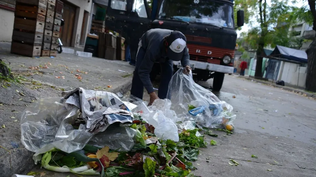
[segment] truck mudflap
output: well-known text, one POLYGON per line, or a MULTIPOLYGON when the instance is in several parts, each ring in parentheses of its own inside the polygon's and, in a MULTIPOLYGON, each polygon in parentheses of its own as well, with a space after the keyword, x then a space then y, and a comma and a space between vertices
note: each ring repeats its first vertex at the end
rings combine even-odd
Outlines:
MULTIPOLYGON (((213 71, 215 72, 228 73, 232 74, 234 71, 234 67, 222 65, 215 64, 203 62, 190 60, 190 63, 192 70, 197 69, 213 71)), ((177 61, 172 62, 179 68, 180 66, 181 68, 181 62, 177 61)))

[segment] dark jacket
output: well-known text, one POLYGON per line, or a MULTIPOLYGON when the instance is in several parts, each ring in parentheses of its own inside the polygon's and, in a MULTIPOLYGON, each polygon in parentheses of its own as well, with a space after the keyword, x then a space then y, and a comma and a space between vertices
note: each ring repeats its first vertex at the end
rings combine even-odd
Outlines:
MULTIPOLYGON (((138 67, 138 73, 141 80, 144 86, 148 92, 149 93, 153 92, 153 86, 150 80, 150 73, 154 64, 154 63, 169 62, 173 62, 171 61, 167 61, 166 50, 163 39, 167 36, 172 32, 172 30, 164 29, 150 29, 152 30, 148 30, 145 34, 144 33, 140 40, 139 47, 143 48, 145 50, 145 54, 142 56, 137 56, 137 58, 142 58, 142 59, 141 63, 137 62, 136 67, 138 67)), ((181 60, 181 65, 184 67, 188 65, 189 65, 189 55, 188 50, 186 47, 183 52, 183 56, 181 60)))

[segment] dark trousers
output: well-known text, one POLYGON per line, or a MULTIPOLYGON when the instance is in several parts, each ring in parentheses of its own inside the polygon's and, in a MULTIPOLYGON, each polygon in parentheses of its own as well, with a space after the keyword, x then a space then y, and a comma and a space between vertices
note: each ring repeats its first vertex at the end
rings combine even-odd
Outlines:
MULTIPOLYGON (((161 79, 160 84, 158 90, 158 96, 160 99, 164 99, 167 98, 168 88, 168 86, 173 74, 173 64, 172 60, 169 60, 163 63, 160 63, 160 67, 161 71, 160 73, 161 79)), ((137 54, 136 66, 135 68, 132 82, 131 95, 135 96, 141 99, 143 98, 144 87, 142 82, 139 77, 138 72, 139 63, 141 63, 143 59, 144 53, 145 55, 145 51, 141 46, 137 54)), ((148 72, 148 77, 150 77, 149 74, 148 72)))
POLYGON ((245 72, 245 69, 241 69, 240 74, 240 75, 244 76, 245 72))

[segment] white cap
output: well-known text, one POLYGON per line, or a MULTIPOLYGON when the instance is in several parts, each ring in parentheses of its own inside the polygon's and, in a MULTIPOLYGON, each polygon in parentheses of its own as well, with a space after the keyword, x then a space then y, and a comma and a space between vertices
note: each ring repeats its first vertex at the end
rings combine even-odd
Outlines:
POLYGON ((173 41, 169 47, 170 49, 171 50, 176 53, 181 53, 184 49, 186 46, 186 42, 185 40, 181 38, 177 38, 177 39, 173 41))

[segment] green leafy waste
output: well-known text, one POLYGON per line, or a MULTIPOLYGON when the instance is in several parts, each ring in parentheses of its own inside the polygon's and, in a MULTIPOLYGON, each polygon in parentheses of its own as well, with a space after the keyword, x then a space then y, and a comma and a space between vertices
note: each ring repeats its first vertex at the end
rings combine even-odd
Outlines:
POLYGON ((163 140, 159 139, 151 132, 153 131, 150 126, 142 121, 139 121, 139 124, 134 124, 130 127, 136 130, 136 134, 134 138, 135 144, 133 148, 128 152, 119 152, 118 156, 114 161, 110 162, 110 166, 108 168, 104 169, 99 159, 90 158, 86 156, 91 153, 94 154, 100 149, 93 146, 87 145, 83 150, 68 154, 55 149, 44 154, 42 158, 42 166, 47 169, 59 172, 69 172, 79 174, 100 175, 100 173, 96 171, 98 167, 91 168, 87 163, 91 161, 96 161, 96 164, 102 166, 101 175, 103 177, 104 175, 108 177, 120 176, 129 177, 138 176, 142 177, 143 176, 147 177, 156 175, 157 176, 189 177, 194 176, 190 171, 196 169, 191 162, 198 160, 199 148, 206 147, 207 143, 204 141, 204 137, 199 135, 199 129, 189 130, 185 130, 179 134, 179 142, 175 142, 171 140, 163 140), (146 144, 145 140, 149 138, 152 140, 159 140, 151 144, 146 144))
POLYGON ((210 143, 212 146, 216 146, 217 144, 217 142, 215 140, 211 140, 210 143))
POLYGON ((204 142, 204 137, 202 136, 196 136, 196 134, 198 131, 198 129, 193 129, 195 130, 187 130, 183 131, 180 135, 179 133, 179 138, 181 142, 183 142, 188 145, 192 147, 198 148, 203 147, 207 147, 206 144, 205 140, 204 142))
POLYGON ((143 166, 144 171, 145 173, 145 177, 151 177, 155 175, 156 163, 156 162, 152 160, 153 159, 147 157, 145 160, 145 162, 143 166))

